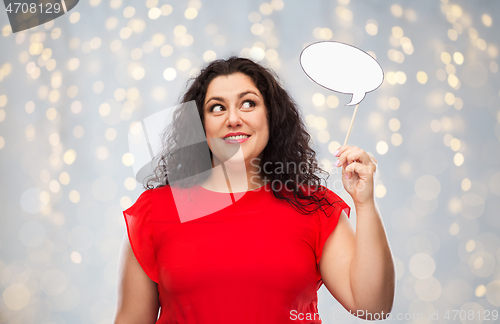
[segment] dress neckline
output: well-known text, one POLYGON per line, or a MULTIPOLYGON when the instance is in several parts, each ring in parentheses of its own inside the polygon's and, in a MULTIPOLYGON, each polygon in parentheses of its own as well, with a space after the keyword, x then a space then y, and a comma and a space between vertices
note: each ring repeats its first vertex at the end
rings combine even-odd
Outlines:
POLYGON ((261 189, 263 189, 267 190, 270 185, 271 181, 270 181, 265 184, 253 190, 244 191, 240 192, 231 192, 233 193, 227 192, 218 192, 210 190, 205 188, 199 184, 195 185, 200 188, 202 189, 200 190, 213 194, 219 194, 224 195, 237 194, 241 194, 256 193, 261 191, 261 189))

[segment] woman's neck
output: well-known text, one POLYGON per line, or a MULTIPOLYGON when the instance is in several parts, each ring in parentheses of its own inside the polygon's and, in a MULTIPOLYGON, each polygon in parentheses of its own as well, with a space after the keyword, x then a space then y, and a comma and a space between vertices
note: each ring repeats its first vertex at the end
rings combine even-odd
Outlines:
POLYGON ((202 187, 211 191, 228 193, 243 192, 257 189, 266 184, 269 181, 262 177, 256 168, 249 163, 242 162, 238 164, 232 163, 225 163, 221 164, 216 158, 209 178, 200 184, 202 187))

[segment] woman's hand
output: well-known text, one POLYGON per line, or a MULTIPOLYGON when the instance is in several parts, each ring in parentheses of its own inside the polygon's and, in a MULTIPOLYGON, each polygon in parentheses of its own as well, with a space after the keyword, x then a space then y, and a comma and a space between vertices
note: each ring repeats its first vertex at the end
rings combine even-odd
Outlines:
POLYGON ((342 179, 344 187, 351 196, 355 204, 366 205, 374 202, 374 177, 376 173, 377 165, 376 159, 367 154, 365 151, 355 146, 343 145, 338 149, 338 153, 335 155, 339 158, 335 165, 338 167, 343 167, 342 172, 342 179))

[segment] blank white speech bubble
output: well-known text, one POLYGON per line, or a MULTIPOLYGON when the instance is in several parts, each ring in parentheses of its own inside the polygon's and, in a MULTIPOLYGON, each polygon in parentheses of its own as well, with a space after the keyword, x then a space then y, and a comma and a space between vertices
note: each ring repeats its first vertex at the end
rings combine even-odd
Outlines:
POLYGON ((337 92, 352 94, 351 102, 346 105, 355 105, 362 101, 366 93, 374 90, 382 84, 384 76, 382 68, 374 58, 365 52, 353 46, 338 42, 326 41, 312 44, 306 47, 302 52, 300 58, 300 63, 304 71, 313 81, 326 88, 337 92))

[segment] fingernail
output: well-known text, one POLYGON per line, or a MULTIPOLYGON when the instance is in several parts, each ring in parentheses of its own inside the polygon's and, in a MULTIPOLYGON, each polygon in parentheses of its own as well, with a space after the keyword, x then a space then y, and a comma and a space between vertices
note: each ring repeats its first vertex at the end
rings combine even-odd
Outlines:
POLYGON ((336 167, 337 167, 340 161, 341 160, 337 160, 334 165, 336 167))
POLYGON ((337 156, 339 152, 339 150, 337 150, 334 152, 334 156, 337 156))
POLYGON ((346 179, 348 179, 347 173, 346 175, 346 179))

